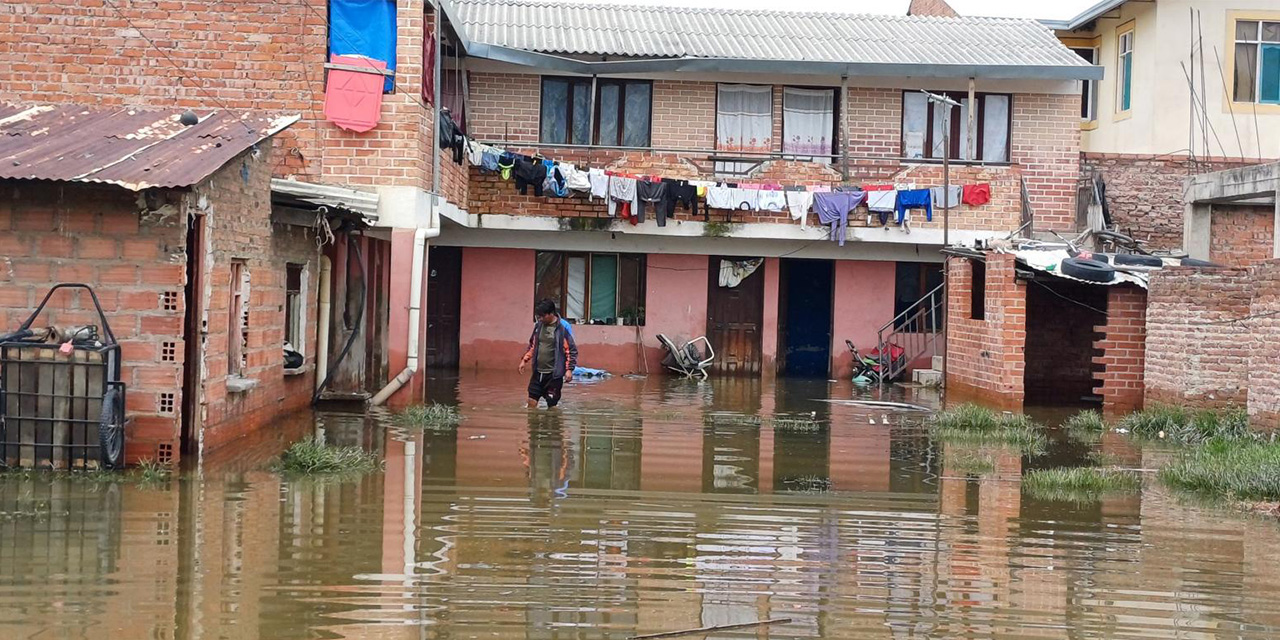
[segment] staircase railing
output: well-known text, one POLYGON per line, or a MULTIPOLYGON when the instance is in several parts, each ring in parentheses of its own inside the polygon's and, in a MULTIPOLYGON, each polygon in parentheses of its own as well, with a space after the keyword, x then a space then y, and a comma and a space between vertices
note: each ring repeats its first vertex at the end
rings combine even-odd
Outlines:
POLYGON ((935 288, 880 328, 878 332, 878 347, 888 375, 882 376, 882 381, 892 381, 904 372, 911 362, 922 356, 931 352, 940 341, 942 324, 945 320, 945 283, 935 288), (897 359, 887 356, 890 343, 904 349, 904 358, 897 359))

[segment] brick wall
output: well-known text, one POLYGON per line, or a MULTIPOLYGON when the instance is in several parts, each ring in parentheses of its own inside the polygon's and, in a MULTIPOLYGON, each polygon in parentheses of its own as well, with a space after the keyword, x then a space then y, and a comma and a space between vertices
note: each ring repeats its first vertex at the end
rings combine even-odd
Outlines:
POLYGON ((1011 160, 1022 166, 1031 207, 1034 213, 1036 231, 1074 231, 1076 226, 1076 200, 1079 171, 1080 132, 1079 127, 1079 95, 1020 94, 1013 97, 1011 160))
POLYGON ((907 15, 920 16, 958 17, 958 13, 943 0, 912 0, 908 8, 907 15))
POLYGON ((1250 266, 1274 258, 1274 207, 1268 206, 1214 205, 1210 217, 1210 260, 1225 266, 1238 267, 1250 266))
POLYGON ((949 258, 948 325, 948 389, 974 394, 1009 403, 1021 403, 1024 397, 1025 347, 1027 335, 1027 298, 1026 285, 1014 279, 1014 255, 990 253, 986 259, 985 320, 972 319, 971 299, 973 270, 969 259, 949 258))
POLYGON ((1107 288, 1079 283, 1057 278, 1049 278, 1025 285, 1027 308, 1026 319, 1027 329, 1025 345, 1025 398, 1028 403, 1041 404, 1078 403, 1082 397, 1091 396, 1094 385, 1094 370, 1095 326, 1106 318, 1091 309, 1107 310, 1107 288))
POLYGON ((1280 428, 1280 261, 1269 261, 1253 268, 1254 295, 1250 307, 1250 315, 1254 317, 1247 323, 1254 336, 1250 346, 1248 359, 1249 383, 1248 408, 1254 428, 1272 431, 1280 428))
MULTIPOLYGON (((126 451, 130 461, 158 457, 157 445, 166 444, 176 452, 176 436, 179 423, 183 337, 186 223, 183 193, 157 190, 144 196, 118 188, 25 181, 0 181, 0 331, 13 330, 28 317, 54 282, 86 283, 95 289, 112 330, 122 346, 123 380, 128 386, 127 411, 134 421, 127 433, 126 451), (172 410, 161 410, 161 396, 173 399, 172 410)), ((62 291, 54 296, 35 326, 101 325, 88 295, 62 291)))
POLYGON ((1147 291, 1133 286, 1113 286, 1107 288, 1107 317, 1104 324, 1094 328, 1102 337, 1093 346, 1102 353, 1092 360, 1101 369, 1094 373, 1099 385, 1093 390, 1103 398, 1104 410, 1110 413, 1139 409, 1143 406, 1146 336, 1147 291))
POLYGON ((1249 329, 1243 324, 1231 321, 1249 315, 1253 288, 1249 269, 1244 268, 1218 269, 1168 268, 1152 275, 1148 297, 1145 375, 1145 402, 1171 403, 1193 407, 1244 406, 1247 398, 1247 379, 1250 354, 1249 329))
MULTIPOLYGON (((238 157, 195 191, 208 205, 200 212, 205 216, 208 244, 203 260, 206 277, 206 331, 203 362, 202 414, 204 451, 213 451, 224 444, 278 418, 283 413, 305 407, 309 403, 315 374, 284 376, 282 349, 285 327, 285 280, 287 263, 306 264, 313 292, 318 280, 318 255, 314 236, 302 229, 272 224, 269 184, 273 154, 268 145, 255 158, 251 152, 238 157), (241 376, 255 382, 257 387, 241 392, 228 392, 230 340, 231 262, 242 259, 250 276, 248 333, 241 376)), ((316 305, 312 294, 307 299, 304 332, 313 337, 316 324, 316 305)), ((308 349, 308 365, 314 362, 314 349, 308 349)))
POLYGON ((1081 175, 1101 175, 1107 186, 1106 199, 1117 230, 1149 243, 1153 248, 1180 249, 1183 245, 1183 221, 1185 210, 1183 195, 1183 184, 1186 178, 1201 173, 1237 167, 1255 163, 1239 160, 1216 159, 1212 162, 1193 164, 1188 157, 1170 157, 1152 158, 1140 156, 1113 154, 1081 154, 1081 175))
MULTIPOLYGON (((279 135, 274 173, 308 180, 359 186, 386 185, 430 187, 433 114, 420 106, 422 30, 431 26, 422 0, 398 0, 396 92, 384 95, 380 124, 370 132, 353 134, 323 120, 324 64, 327 58, 327 2, 323 0, 246 0, 230 4, 177 0, 134 0, 107 4, 60 0, 13 0, 0 5, 0 84, 10 96, 48 103, 69 102, 155 106, 158 102, 168 105, 299 114, 303 119, 279 135)), ((466 201, 461 169, 444 179, 451 201, 466 201)))

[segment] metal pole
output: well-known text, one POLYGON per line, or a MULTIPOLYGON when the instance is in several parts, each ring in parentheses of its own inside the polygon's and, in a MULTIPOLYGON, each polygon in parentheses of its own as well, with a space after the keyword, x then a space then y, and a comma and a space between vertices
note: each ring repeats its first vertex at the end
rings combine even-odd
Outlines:
POLYGON ((435 110, 433 121, 433 161, 432 190, 433 194, 439 194, 441 182, 441 167, 440 128, 439 119, 440 115, 442 91, 442 80, 441 75, 442 63, 441 58, 443 51, 441 40, 441 23, 444 15, 438 0, 433 5, 433 32, 435 52, 433 70, 433 106, 435 110))
MULTIPOLYGON (((957 102, 947 97, 926 91, 922 91, 929 101, 945 107, 943 121, 943 162, 944 196, 943 200, 944 248, 949 246, 949 213, 950 199, 949 195, 950 145, 950 118, 953 109, 962 106, 957 102)), ((947 348, 948 344, 947 317, 944 299, 943 320, 940 333, 942 348, 942 379, 941 383, 945 399, 945 390, 948 368, 947 348)), ((949 257, 944 260, 944 294, 949 298, 950 293, 949 278, 949 257)))

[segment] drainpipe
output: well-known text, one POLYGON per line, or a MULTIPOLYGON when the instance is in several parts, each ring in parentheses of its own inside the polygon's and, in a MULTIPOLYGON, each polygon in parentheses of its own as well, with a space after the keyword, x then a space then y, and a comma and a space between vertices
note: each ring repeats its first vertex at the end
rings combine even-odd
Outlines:
POLYGON ((415 230, 411 278, 410 306, 408 313, 408 335, 407 366, 369 401, 371 406, 379 406, 411 379, 418 368, 419 350, 419 332, 421 309, 421 292, 426 260, 426 239, 438 237, 440 233, 439 225, 432 228, 419 228, 415 230))
POLYGON ((332 266, 329 257, 321 255, 320 260, 318 322, 317 348, 316 359, 316 374, 315 384, 318 391, 323 382, 324 376, 328 370, 329 340, 331 305, 331 274, 332 266))

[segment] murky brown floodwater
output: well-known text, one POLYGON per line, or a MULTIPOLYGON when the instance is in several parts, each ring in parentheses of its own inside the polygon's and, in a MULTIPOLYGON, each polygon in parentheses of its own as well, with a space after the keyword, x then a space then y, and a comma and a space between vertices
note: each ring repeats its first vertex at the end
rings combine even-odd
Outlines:
MULTIPOLYGON (((160 487, 12 477, 0 479, 0 638, 606 638, 785 616, 791 623, 714 635, 718 638, 1268 638, 1280 636, 1280 525, 1181 504, 1149 483, 1143 494, 1082 505, 1041 502, 1023 496, 1018 479, 1024 467, 1059 463, 1086 454, 1085 447, 1058 444, 1042 459, 996 454, 994 470, 966 478, 903 416, 811 400, 852 397, 847 385, 715 381, 707 384, 619 379, 571 387, 561 412, 522 410, 522 380, 499 377, 437 383, 440 400, 460 402, 467 419, 456 431, 405 434, 358 416, 327 414, 290 423, 207 465, 202 474, 160 487), (262 468, 285 444, 317 427, 330 442, 363 446, 386 456, 386 471, 346 485, 284 481, 262 468), (755 423, 745 416, 810 415, 825 422, 821 429, 755 423)), ((1100 446, 1111 459, 1142 467, 1144 454, 1111 435, 1100 446)))

